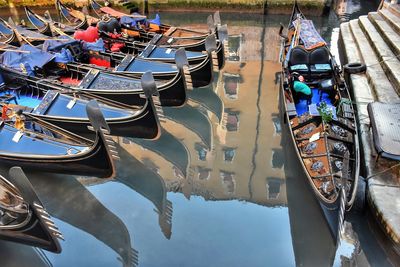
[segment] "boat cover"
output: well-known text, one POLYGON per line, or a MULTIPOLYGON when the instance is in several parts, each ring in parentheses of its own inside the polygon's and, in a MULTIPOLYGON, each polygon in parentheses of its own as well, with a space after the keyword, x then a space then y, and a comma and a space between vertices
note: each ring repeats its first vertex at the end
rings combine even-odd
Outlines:
POLYGON ((308 50, 318 47, 326 45, 326 43, 315 28, 313 23, 312 20, 301 19, 297 20, 293 23, 297 24, 300 22, 299 30, 300 34, 300 38, 304 44, 304 47, 308 50))
POLYGON ((98 51, 103 51, 104 53, 105 49, 104 42, 102 38, 101 38, 94 42, 83 42, 83 47, 85 50, 98 51))
POLYGON ((120 20, 120 24, 127 25, 125 26, 137 28, 137 25, 140 24, 144 24, 146 23, 146 19, 144 18, 136 18, 128 16, 122 16, 120 20))
POLYGON ((128 15, 122 12, 120 12, 109 7, 101 7, 100 9, 101 11, 114 17, 123 18, 121 17, 128 16, 138 18, 146 18, 145 16, 134 14, 128 15))
POLYGON ((60 52, 55 54, 54 62, 55 61, 57 63, 65 63, 74 62, 74 58, 70 50, 68 49, 62 48, 60 52))
POLYGON ((48 39, 49 37, 39 32, 30 30, 20 26, 16 26, 16 31, 17 29, 18 33, 27 38, 34 39, 48 39))
POLYGON ((161 20, 159 15, 157 12, 155 19, 151 20, 148 20, 150 23, 155 24, 159 26, 161 25, 161 20))
POLYGON ((55 58, 55 55, 48 52, 42 51, 37 48, 27 44, 23 44, 19 49, 19 51, 25 51, 23 52, 18 52, 18 50, 14 51, 7 51, 3 53, 0 57, 0 63, 5 66, 18 70, 25 68, 25 71, 31 76, 35 67, 39 67, 40 68, 55 58))
POLYGON ((175 64, 166 63, 155 61, 144 60, 137 58, 132 62, 124 69, 118 69, 118 71, 126 71, 141 72, 145 72, 151 69, 153 73, 162 72, 177 72, 177 68, 175 64))
POLYGON ((44 42, 42 48, 43 51, 59 51, 59 50, 67 45, 74 44, 79 41, 70 38, 66 36, 59 36, 57 39, 53 40, 54 39, 49 39, 44 42))
POLYGON ((392 104, 383 103, 377 102, 369 103, 367 108, 369 113, 370 121, 372 128, 374 145, 378 153, 384 157, 389 158, 395 160, 400 160, 400 103, 392 104))

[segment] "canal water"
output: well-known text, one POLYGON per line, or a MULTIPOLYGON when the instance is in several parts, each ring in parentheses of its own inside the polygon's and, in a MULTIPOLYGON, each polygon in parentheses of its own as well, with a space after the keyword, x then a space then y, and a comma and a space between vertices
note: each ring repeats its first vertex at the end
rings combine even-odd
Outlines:
MULTIPOLYGON (((308 186, 279 113, 278 97, 280 76, 278 23, 287 24, 288 16, 270 16, 221 13, 222 21, 229 25, 229 58, 224 69, 215 75, 213 84, 208 87, 190 90, 188 104, 181 108, 163 108, 166 117, 161 138, 156 141, 116 138, 121 159, 118 163, 117 178, 110 180, 33 172, 27 173, 43 203, 63 234, 66 241, 61 241, 62 253, 56 254, 0 240, 0 266, 133 266, 136 258, 139 266, 148 267, 171 266, 360 266, 391 266, 373 232, 380 232, 370 225, 367 214, 351 214, 346 220, 346 232, 337 248, 322 213, 308 186)), ((166 23, 204 29, 207 14, 161 13, 162 20, 166 23)), ((312 18, 325 39, 330 42, 332 30, 339 25, 334 14, 324 17, 312 18)), ((374 7, 354 1, 354 13, 366 12, 374 7)), ((19 20, 23 15, 22 10, 14 10, 12 16, 19 20)), ((2 10, 3 17, 11 13, 2 10)))

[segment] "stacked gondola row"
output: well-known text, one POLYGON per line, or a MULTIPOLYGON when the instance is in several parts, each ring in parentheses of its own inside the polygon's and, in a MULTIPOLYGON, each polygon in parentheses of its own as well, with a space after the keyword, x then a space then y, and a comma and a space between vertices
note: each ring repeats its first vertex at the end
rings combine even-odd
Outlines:
MULTIPOLYGON (((188 89, 210 85, 214 72, 224 67, 227 32, 226 26, 221 26, 218 12, 207 21, 209 31, 202 32, 161 24, 158 17, 154 21, 137 14, 125 14, 112 9, 103 7, 94 1, 90 2, 94 16, 64 6, 60 1, 56 1, 56 7, 65 23, 53 20, 47 12, 43 17, 26 8, 26 13, 32 27, 1 19, 0 25, 0 164, 5 167, 20 166, 27 169, 107 178, 114 177, 116 173, 114 160, 119 157, 111 135, 149 139, 158 139, 161 133, 160 121, 164 118, 162 106, 181 107, 186 103, 188 89)), ((0 238, 40 247, 55 252, 61 251, 58 241, 62 236, 48 215, 32 187, 20 168, 12 168, 7 179, 0 176, 0 238)))

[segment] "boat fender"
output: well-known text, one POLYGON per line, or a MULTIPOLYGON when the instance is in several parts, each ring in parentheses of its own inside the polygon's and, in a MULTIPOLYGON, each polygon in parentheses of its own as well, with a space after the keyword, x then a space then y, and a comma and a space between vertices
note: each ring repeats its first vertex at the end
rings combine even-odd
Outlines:
POLYGON ((153 76, 151 71, 147 71, 142 75, 141 82, 142 87, 145 94, 147 98, 151 98, 154 95, 159 96, 159 92, 158 92, 156 84, 153 76))
POLYGON ((1 118, 4 120, 5 120, 9 119, 9 115, 8 117, 7 113, 9 109, 7 105, 3 105, 2 108, 2 114, 1 118))
POLYGON ((344 70, 344 71, 349 74, 356 74, 365 72, 366 70, 367 69, 365 64, 361 63, 349 63, 343 66, 344 70))
POLYGON ((209 54, 210 53, 216 50, 217 48, 216 39, 214 34, 212 34, 208 36, 205 41, 206 50, 209 54))

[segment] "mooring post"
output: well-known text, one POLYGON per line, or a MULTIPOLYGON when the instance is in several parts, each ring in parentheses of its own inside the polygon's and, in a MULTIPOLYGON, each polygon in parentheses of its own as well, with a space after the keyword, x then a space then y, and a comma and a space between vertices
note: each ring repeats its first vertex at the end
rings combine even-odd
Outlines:
POLYGON ((148 4, 148 0, 144 0, 143 14, 147 16, 149 13, 148 4))

